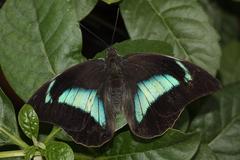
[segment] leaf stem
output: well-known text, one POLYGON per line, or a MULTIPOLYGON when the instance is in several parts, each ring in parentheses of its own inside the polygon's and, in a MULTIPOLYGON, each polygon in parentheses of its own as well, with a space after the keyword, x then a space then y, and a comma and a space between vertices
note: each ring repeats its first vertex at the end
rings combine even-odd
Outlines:
POLYGON ((21 140, 21 138, 13 134, 12 134, 8 131, 2 127, 0 127, 0 132, 1 132, 7 136, 9 137, 12 142, 13 143, 23 148, 25 148, 29 147, 29 145, 25 143, 25 142, 21 140))
POLYGON ((8 151, 0 152, 0 158, 4 158, 17 157, 21 157, 25 156, 25 154, 24 150, 18 150, 14 151, 8 151))
POLYGON ((56 134, 62 130, 60 127, 58 127, 54 126, 52 130, 49 135, 48 135, 44 141, 44 144, 47 144, 56 134))

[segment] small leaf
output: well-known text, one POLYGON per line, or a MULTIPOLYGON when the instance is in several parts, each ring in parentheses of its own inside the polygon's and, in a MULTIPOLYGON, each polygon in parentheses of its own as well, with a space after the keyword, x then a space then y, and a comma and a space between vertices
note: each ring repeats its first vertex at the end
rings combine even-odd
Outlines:
POLYGON ((10 1, 6 1, 1 9, 0 14, 0 63, 3 71, 8 81, 15 91, 22 99, 27 100, 43 83, 52 78, 70 66, 80 62, 83 57, 81 57, 80 53, 82 42, 81 32, 79 28, 78 21, 75 8, 70 0, 39 0, 35 1, 31 0, 25 0, 21 1, 17 0, 12 0, 10 1))
POLYGON ((95 159, 103 160, 107 159, 108 160, 116 160, 127 159, 136 160, 140 159, 149 160, 168 160, 166 159, 175 160, 189 160, 193 157, 197 150, 200 142, 200 136, 198 133, 190 134, 185 134, 180 132, 172 129, 167 131, 164 135, 158 138, 152 140, 148 142, 135 141, 129 132, 125 132, 121 133, 114 138, 113 143, 109 149, 99 157, 95 159))
POLYGON ((117 114, 116 117, 116 121, 115 119, 116 123, 115 132, 122 128, 126 125, 127 125, 127 122, 124 114, 117 114))
POLYGON ((69 136, 63 129, 58 133, 56 134, 56 138, 60 139, 64 141, 73 141, 71 137, 72 136, 69 136))
MULTIPOLYGON (((172 47, 167 43, 161 41, 155 40, 147 40, 141 39, 143 40, 127 40, 120 43, 117 43, 112 46, 112 47, 116 49, 121 56, 126 56, 132 54, 144 52, 149 53, 154 53, 163 54, 172 55, 173 51, 172 47)), ((106 51, 102 51, 96 55, 96 58, 104 58, 106 53, 106 51)))
POLYGON ((38 137, 39 127, 39 121, 38 117, 36 113, 32 107, 31 105, 25 104, 21 109, 19 113, 18 118, 19 124, 21 128, 25 134, 25 135, 31 139, 33 137, 37 138, 38 137))
POLYGON ((18 131, 17 122, 15 116, 15 112, 13 107, 10 101, 0 88, 0 146, 8 144, 12 144, 11 139, 10 141, 9 137, 4 134, 3 134, 2 130, 6 130, 13 135, 18 136, 18 131))
POLYGON ((132 39, 141 39, 160 40, 169 43, 173 46, 174 50, 173 52, 176 57, 183 59, 188 60, 198 65, 215 76, 217 69, 219 69, 221 52, 220 47, 218 43, 219 37, 215 30, 210 24, 207 16, 203 11, 199 3, 195 0, 145 0, 141 1, 131 0, 125 0, 120 6, 124 21, 129 34, 132 39))
POLYGON ((36 146, 32 146, 26 149, 25 150, 25 158, 24 156, 25 160, 31 160, 34 156, 37 150, 37 147, 36 146))
POLYGON ((120 0, 101 0, 104 2, 108 4, 111 4, 116 3, 122 1, 120 0))
POLYGON ((239 81, 240 81, 240 60, 240 42, 237 42, 235 41, 228 44, 224 47, 223 52, 221 63, 220 71, 221 77, 222 80, 225 85, 228 84, 233 83, 239 81))
POLYGON ((49 160, 74 160, 74 154, 71 148, 65 143, 61 142, 52 141, 48 143, 47 142, 46 151, 46 159, 49 160))

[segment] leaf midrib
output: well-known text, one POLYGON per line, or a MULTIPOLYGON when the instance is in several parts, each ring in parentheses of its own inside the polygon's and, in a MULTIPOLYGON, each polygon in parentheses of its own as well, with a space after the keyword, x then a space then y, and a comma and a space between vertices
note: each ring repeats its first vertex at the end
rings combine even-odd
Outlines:
POLYGON ((47 50, 43 41, 42 33, 39 25, 40 24, 38 20, 39 20, 38 15, 36 9, 37 11, 37 8, 35 4, 35 1, 32 1, 32 2, 34 9, 35 14, 37 23, 37 28, 39 32, 39 35, 41 39, 40 43, 41 41, 41 46, 42 46, 44 51, 43 52, 44 56, 45 55, 48 65, 49 63, 48 67, 50 72, 54 75, 55 75, 57 74, 55 70, 54 69, 54 68, 51 64, 50 60, 47 54, 47 50))
POLYGON ((164 26, 167 30, 171 36, 180 48, 182 48, 184 52, 183 52, 186 57, 186 58, 190 60, 191 59, 186 50, 182 45, 178 38, 177 37, 168 25, 166 21, 165 20, 165 19, 156 9, 152 3, 148 0, 147 1, 149 4, 151 8, 161 20, 162 21, 164 26))

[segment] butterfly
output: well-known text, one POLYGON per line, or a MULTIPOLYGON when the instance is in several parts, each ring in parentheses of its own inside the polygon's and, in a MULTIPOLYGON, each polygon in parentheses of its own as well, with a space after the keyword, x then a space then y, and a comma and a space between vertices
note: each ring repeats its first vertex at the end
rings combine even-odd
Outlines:
POLYGON ((165 131, 173 126, 186 105, 198 98, 214 92, 220 88, 219 82, 208 73, 199 67, 186 61, 163 55, 147 53, 143 53, 133 54, 125 57, 121 57, 114 48, 107 48, 107 55, 105 59, 95 59, 79 64, 68 69, 45 84, 29 99, 28 103, 32 105, 37 113, 41 121, 47 122, 61 126, 73 139, 77 143, 87 146, 101 146, 113 137, 116 125, 116 117, 119 113, 124 115, 133 134, 139 137, 147 139, 162 135, 165 131))

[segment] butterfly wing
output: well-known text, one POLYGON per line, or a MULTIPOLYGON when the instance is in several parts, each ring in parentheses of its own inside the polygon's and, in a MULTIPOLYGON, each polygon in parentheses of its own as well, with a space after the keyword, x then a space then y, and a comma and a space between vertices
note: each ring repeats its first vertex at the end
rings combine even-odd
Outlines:
POLYGON ((219 85, 218 81, 202 69, 188 62, 165 56, 150 54, 137 54, 126 58, 123 63, 124 68, 124 72, 129 90, 127 97, 128 104, 123 108, 129 125, 133 133, 139 137, 150 138, 163 134, 168 128, 172 127, 186 105, 195 99, 213 92, 219 89, 219 85))
POLYGON ((52 123, 61 126, 65 131, 69 133, 76 142, 88 146, 96 146, 101 145, 107 141, 110 140, 113 135, 114 127, 111 108, 106 106, 106 101, 104 97, 104 82, 106 77, 105 62, 101 60, 93 60, 77 65, 67 70, 49 82, 45 84, 32 96, 28 102, 30 104, 34 107, 41 121, 52 123))

